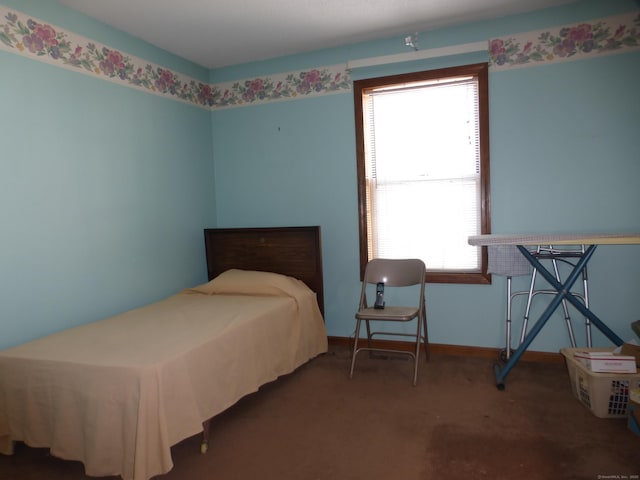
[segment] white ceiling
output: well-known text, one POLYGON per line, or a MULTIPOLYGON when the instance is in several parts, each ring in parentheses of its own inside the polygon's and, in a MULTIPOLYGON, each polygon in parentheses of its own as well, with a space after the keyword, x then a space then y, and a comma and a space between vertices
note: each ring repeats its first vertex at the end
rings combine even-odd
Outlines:
POLYGON ((399 36, 399 41, 404 43, 404 38, 412 33, 535 10, 571 2, 576 0, 297 0, 57 0, 62 4, 182 57, 209 68, 215 68, 372 40, 399 36))

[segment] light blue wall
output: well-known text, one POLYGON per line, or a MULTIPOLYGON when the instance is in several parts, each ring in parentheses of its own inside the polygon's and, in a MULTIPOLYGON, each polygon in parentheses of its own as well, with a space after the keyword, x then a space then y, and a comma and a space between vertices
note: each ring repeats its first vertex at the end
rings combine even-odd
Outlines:
POLYGON ((325 284, 325 313, 330 335, 346 334, 340 323, 346 309, 350 309, 358 285, 358 268, 354 262, 358 255, 357 244, 358 233, 355 156, 355 145, 353 137, 353 109, 350 95, 329 95, 325 97, 214 112, 213 118, 215 177, 224 180, 215 182, 218 225, 222 227, 241 226, 322 225, 322 232, 325 284))
MULTIPOLYGON (((350 93, 222 110, 212 112, 0 51, 0 225, 0 348, 147 303, 205 279, 202 227, 217 226, 322 225, 326 322, 329 336, 351 336, 359 287, 358 231, 353 99, 350 93)), ((636 52, 573 62, 490 73, 492 231, 640 231, 639 107, 640 54, 636 52)), ((46 0, 2 0, 3 4, 144 59, 198 79, 220 82, 346 62, 353 59, 407 52, 400 37, 208 71, 46 0)), ((427 296, 431 342, 437 343, 494 347, 503 345, 504 279, 495 276, 493 286, 429 285, 427 296)), ((638 306, 640 247, 601 247, 590 265, 592 306, 622 338, 631 337, 630 321, 640 317, 638 306)), ((633 0, 606 2, 591 0, 557 9, 419 34, 421 48, 436 48, 599 18, 639 8, 633 0)), ((475 54, 353 71, 356 76, 371 76, 483 60, 475 54)), ((568 341, 561 319, 555 317, 531 348, 554 352, 568 341)), ((608 343, 596 333, 596 342, 608 343)))
MULTIPOLYGON (((640 232, 640 124, 639 119, 640 93, 636 83, 640 73, 640 53, 636 52, 579 61, 490 73, 491 163, 492 230, 497 233, 540 232, 640 232)), ((321 224, 324 250, 326 321, 329 336, 352 336, 359 289, 358 230, 353 101, 351 93, 214 112, 212 125, 216 179, 217 219, 220 227, 321 224)), ((429 338, 434 343, 496 347, 504 346, 505 278, 495 277, 491 286, 459 285, 428 285, 429 338)), ((625 340, 633 335, 629 324, 640 316, 637 298, 640 293, 640 248, 635 246, 600 246, 590 266, 591 307, 625 340)), ((599 2, 591 1, 540 12, 421 34, 420 43, 423 48, 453 45, 595 19, 637 9, 634 1, 599 2)), ((405 52, 401 39, 397 38, 232 67, 211 73, 216 82, 343 62, 351 59, 405 52)), ((477 53, 417 62, 366 68, 352 73, 359 78, 480 61, 477 53)), ((569 342, 562 317, 554 318, 530 347, 535 350, 556 351, 569 342)), ((584 344, 583 319, 573 310, 577 340, 584 344)), ((599 332, 594 333, 595 344, 609 344, 599 332)), ((524 287, 521 279, 516 279, 516 287, 524 287)), ((421 219, 419 206, 414 219, 421 219)))
MULTIPOLYGON (((170 295, 181 289, 206 280, 202 228, 214 223, 211 133, 211 115, 205 110, 0 50, 0 348, 78 324, 99 319, 170 295)), ((6 5, 107 44, 134 54, 154 55, 154 60, 179 69, 188 63, 121 35, 47 1, 18 1, 6 5)), ((205 69, 191 65, 189 73, 207 77, 205 69)))

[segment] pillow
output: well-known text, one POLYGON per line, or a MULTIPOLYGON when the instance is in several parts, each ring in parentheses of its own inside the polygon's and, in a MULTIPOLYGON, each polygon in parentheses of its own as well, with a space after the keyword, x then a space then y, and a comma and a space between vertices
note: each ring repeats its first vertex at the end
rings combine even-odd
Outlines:
POLYGON ((276 273, 250 270, 231 269, 224 272, 207 283, 198 286, 188 290, 187 293, 201 293, 209 295, 218 294, 234 294, 257 295, 280 296, 289 296, 295 298, 306 293, 312 292, 305 283, 292 277, 276 273))

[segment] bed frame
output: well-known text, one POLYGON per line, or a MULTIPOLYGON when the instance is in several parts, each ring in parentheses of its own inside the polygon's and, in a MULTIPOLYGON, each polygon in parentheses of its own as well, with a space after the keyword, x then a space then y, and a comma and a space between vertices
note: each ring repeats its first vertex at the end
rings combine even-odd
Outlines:
MULTIPOLYGON (((30 343, 0 352, 0 389, 4 389, 0 397, 0 453, 11 453, 14 434, 42 446, 54 447, 53 454, 82 462, 88 471, 106 475, 115 472, 128 479, 146 480, 171 468, 170 440, 177 441, 196 432, 202 413, 197 407, 207 408, 214 416, 230 399, 256 391, 257 384, 290 372, 290 367, 321 353, 326 341, 317 309, 305 300, 299 309, 307 311, 309 328, 300 327, 299 339, 285 339, 276 363, 266 373, 253 366, 247 369, 255 375, 237 389, 231 388, 224 404, 217 405, 212 390, 226 387, 210 377, 211 369, 197 368, 230 355, 247 355, 242 349, 219 348, 215 341, 226 341, 230 336, 217 335, 215 328, 210 338, 195 339, 181 341, 178 347, 164 355, 164 345, 172 343, 172 338, 156 337, 160 345, 146 357, 138 355, 140 337, 124 345, 117 359, 111 356, 113 342, 102 345, 95 351, 87 345, 104 332, 115 342, 127 338, 126 322, 141 319, 140 336, 144 335, 144 325, 154 328, 156 317, 164 312, 162 306, 152 306, 149 312, 133 311, 30 343), (109 437, 105 436, 112 412, 120 418, 109 437), (171 377, 177 381, 169 390, 163 390, 162 379, 171 377), (9 432, 9 417, 25 432, 9 432), (169 416, 173 425, 173 436, 169 438, 169 416), (193 382, 210 382, 208 389, 193 382), (77 412, 78 420, 64 424, 77 412), (77 354, 72 360, 69 354, 70 347, 77 354), (190 389, 180 398, 181 388, 190 389), (301 350, 288 347, 305 344, 301 350), (119 435, 120 442, 111 443, 119 435), (182 405, 182 399, 192 406, 182 405)), ((321 313, 323 305, 323 290, 320 227, 208 229, 204 230, 209 279, 231 268, 275 272, 303 280, 316 294, 321 313)), ((297 319, 297 313, 291 298, 274 302, 292 317, 278 320, 281 329, 297 319)), ((251 328, 263 333, 270 328, 268 321, 256 321, 260 326, 250 325, 247 318, 231 337, 236 341, 251 328)), ((183 314, 161 321, 168 325, 167 334, 182 328, 183 314)), ((196 324, 216 315, 210 298, 201 298, 212 310, 198 313, 196 324)), ((207 449, 211 421, 202 422, 202 452, 207 449)), ((247 350, 263 344, 264 336, 256 335, 247 340, 247 350)), ((233 317, 232 306, 221 308, 227 317, 233 317)), ((270 351, 252 359, 265 358, 268 367, 270 351)))
POLYGON ((324 299, 321 236, 320 226, 304 226, 300 227, 229 228, 209 228, 204 230, 207 267, 209 281, 230 268, 273 272, 294 277, 301 280, 316 294, 320 311, 324 316, 324 299))

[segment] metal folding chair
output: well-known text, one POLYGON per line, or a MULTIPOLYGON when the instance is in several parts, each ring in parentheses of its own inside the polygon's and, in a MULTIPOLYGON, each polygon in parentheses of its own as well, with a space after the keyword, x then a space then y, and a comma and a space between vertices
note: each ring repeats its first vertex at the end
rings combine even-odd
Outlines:
MULTIPOLYGON (((427 360, 429 355, 425 300, 425 265, 420 259, 373 259, 367 265, 362 285, 358 311, 355 315, 356 321, 355 335, 350 374, 352 379, 357 355, 360 351, 382 352, 406 355, 410 356, 414 361, 413 385, 417 384, 418 365, 421 345, 424 345, 427 360), (398 289, 403 288, 407 289, 412 287, 413 293, 417 293, 415 305, 410 306, 386 305, 387 295, 379 298, 380 290, 388 287, 398 289), (396 336, 412 338, 415 343, 413 351, 375 346, 372 340, 375 335, 386 336, 396 336), (383 330, 377 331, 372 331, 370 323, 375 322, 379 325, 384 322, 409 322, 416 319, 416 333, 383 330), (366 346, 359 346, 359 337, 362 321, 366 327, 366 346), (367 290, 372 291, 375 285, 376 291, 376 302, 370 303, 367 299, 367 290)), ((395 291, 394 298, 399 293, 395 291)))

